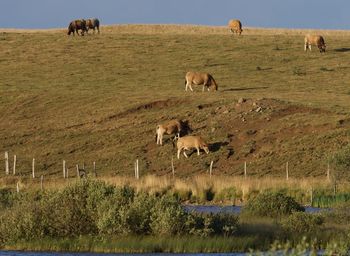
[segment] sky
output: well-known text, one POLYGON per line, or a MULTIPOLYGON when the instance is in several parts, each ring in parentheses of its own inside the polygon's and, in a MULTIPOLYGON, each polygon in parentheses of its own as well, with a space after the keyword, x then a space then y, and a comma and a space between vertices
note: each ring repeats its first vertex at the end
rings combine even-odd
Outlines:
POLYGON ((242 21, 243 26, 254 27, 291 28, 336 29, 350 29, 350 0, 221 0, 85 0, 79 1, 75 0, 0 0, 0 28, 60 28, 67 27, 70 21, 76 19, 98 17, 102 25, 113 24, 193 24, 202 25, 225 26, 229 19, 235 18, 242 21))

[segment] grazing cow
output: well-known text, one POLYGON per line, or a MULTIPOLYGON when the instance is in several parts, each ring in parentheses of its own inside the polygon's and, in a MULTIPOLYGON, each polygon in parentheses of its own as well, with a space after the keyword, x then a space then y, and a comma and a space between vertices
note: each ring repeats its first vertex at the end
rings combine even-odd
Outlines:
POLYGON ((72 32, 74 36, 75 35, 75 31, 79 36, 78 30, 81 30, 81 36, 83 36, 85 31, 86 32, 87 32, 86 23, 87 22, 83 19, 79 20, 75 20, 71 22, 70 23, 68 27, 68 31, 67 33, 69 36, 72 32))
POLYGON ((92 33, 95 33, 95 27, 97 30, 99 34, 100 32, 99 28, 100 24, 99 20, 96 18, 92 18, 94 19, 88 19, 86 20, 87 34, 89 29, 93 29, 94 32, 92 33))
POLYGON ((177 145, 177 157, 179 160, 181 151, 184 150, 183 153, 186 158, 188 158, 187 154, 186 154, 185 150, 189 150, 195 148, 197 151, 198 157, 200 154, 200 149, 203 149, 207 154, 209 153, 209 149, 207 143, 205 143, 203 139, 199 136, 183 136, 185 137, 178 138, 177 145))
POLYGON ((181 120, 175 119, 163 124, 157 125, 156 132, 156 136, 157 144, 162 145, 163 137, 164 134, 169 134, 167 135, 175 134, 175 139, 176 137, 178 138, 183 135, 187 134, 191 130, 188 124, 188 120, 183 121, 181 120))
POLYGON ((242 29, 242 25, 240 21, 241 20, 230 20, 228 24, 228 25, 230 29, 233 34, 236 33, 240 36, 243 30, 242 29))
POLYGON ((306 35, 304 39, 304 51, 307 51, 308 48, 311 52, 311 46, 312 44, 317 46, 319 49, 319 50, 321 53, 326 51, 326 45, 323 37, 319 35, 306 35))
POLYGON ((204 91, 204 89, 206 86, 209 92, 210 88, 211 88, 216 91, 218 90, 218 86, 213 77, 213 76, 207 73, 193 72, 187 72, 186 76, 185 77, 185 91, 187 91, 188 87, 189 87, 191 91, 193 91, 192 86, 192 84, 197 85, 203 85, 203 87, 202 91, 204 91))

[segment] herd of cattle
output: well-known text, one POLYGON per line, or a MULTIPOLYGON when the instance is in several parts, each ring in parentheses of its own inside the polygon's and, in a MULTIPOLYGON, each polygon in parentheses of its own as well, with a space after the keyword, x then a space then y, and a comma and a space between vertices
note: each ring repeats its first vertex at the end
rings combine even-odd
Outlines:
POLYGON ((68 27, 68 31, 67 33, 69 36, 72 32, 74 36, 76 32, 78 36, 79 35, 78 31, 81 30, 81 36, 83 36, 86 31, 87 34, 89 29, 93 29, 94 33, 96 28, 99 34, 100 33, 99 26, 100 28, 100 23, 98 19, 96 18, 92 18, 94 19, 80 19, 72 21, 70 23, 68 27))
MULTIPOLYGON (((177 139, 177 157, 179 160, 181 151, 183 151, 184 156, 187 158, 186 150, 196 149, 199 156, 200 154, 200 149, 204 150, 208 155, 209 151, 208 144, 199 136, 192 136, 187 134, 192 131, 189 127, 188 122, 176 119, 174 119, 166 123, 157 125, 156 132, 156 138, 157 144, 162 145, 163 143, 163 138, 164 134, 171 135, 175 135, 173 142, 177 139)), ((185 91, 189 89, 193 91, 192 85, 203 85, 202 91, 204 91, 206 87, 208 91, 218 91, 218 86, 212 75, 207 73, 193 72, 188 72, 185 77, 185 91)), ((70 35, 71 33, 79 35, 78 31, 81 30, 81 35, 82 37, 86 31, 87 34, 89 29, 93 29, 95 34, 95 29, 99 32, 100 21, 95 17, 94 19, 81 19, 70 22, 67 34, 70 35)), ((326 48, 325 42, 323 37, 319 35, 306 35, 304 39, 304 51, 311 50, 311 45, 317 46, 320 52, 325 52, 326 48)), ((229 28, 233 34, 241 35, 242 31, 243 33, 241 20, 230 20, 228 24, 229 28)))
MULTIPOLYGON (((97 18, 92 19, 80 19, 71 21, 68 27, 68 35, 77 33, 79 35, 78 31, 81 30, 81 35, 82 37, 86 31, 87 34, 89 29, 93 29, 94 33, 96 28, 99 34, 100 32, 99 28, 101 24, 97 18)), ((311 45, 316 45, 321 53, 326 51, 326 45, 323 37, 319 35, 306 35, 304 39, 304 51, 311 50, 311 45)), ((233 19, 228 22, 228 26, 233 34, 241 35, 243 33, 241 20, 233 19)), ((191 84, 189 84, 190 89, 192 90, 191 84)), ((186 88, 187 91, 187 85, 186 88)), ((204 85, 203 88, 204 91, 204 85)))

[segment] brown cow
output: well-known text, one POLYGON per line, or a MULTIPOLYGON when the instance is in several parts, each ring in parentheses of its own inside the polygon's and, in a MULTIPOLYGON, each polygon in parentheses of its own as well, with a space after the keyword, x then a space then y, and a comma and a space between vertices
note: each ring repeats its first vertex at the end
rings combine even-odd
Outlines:
POLYGON ((86 20, 87 34, 89 29, 93 29, 94 32, 92 33, 95 33, 95 27, 97 30, 99 34, 100 32, 99 28, 100 24, 99 20, 96 18, 92 18, 94 19, 88 19, 86 20))
POLYGON ((218 90, 218 86, 213 77, 213 76, 207 73, 193 72, 187 72, 186 76, 185 77, 185 91, 187 91, 188 87, 189 87, 191 91, 193 91, 192 86, 192 84, 197 85, 203 85, 203 87, 202 91, 204 91, 204 89, 206 86, 209 92, 210 88, 211 88, 216 91, 218 90))
POLYGON ((156 135, 157 143, 158 144, 162 145, 163 137, 164 134, 169 134, 167 135, 175 134, 175 138, 179 138, 181 136, 186 134, 191 131, 187 120, 182 121, 182 120, 175 119, 166 123, 157 125, 156 131, 156 135))
POLYGON ((308 48, 311 52, 311 46, 312 44, 317 46, 319 49, 319 50, 321 53, 326 51, 326 45, 323 37, 319 35, 306 35, 304 39, 304 51, 307 51, 308 48))
POLYGON ((238 33, 236 34, 241 35, 242 31, 243 31, 242 29, 242 25, 240 21, 241 20, 233 20, 233 19, 229 21, 228 25, 232 33, 238 33))
POLYGON ((75 31, 79 36, 78 30, 81 30, 81 36, 83 36, 85 31, 86 32, 87 32, 86 23, 87 22, 83 19, 79 20, 75 20, 71 22, 70 23, 68 27, 68 31, 67 33, 69 36, 72 32, 74 36, 75 35, 75 31))

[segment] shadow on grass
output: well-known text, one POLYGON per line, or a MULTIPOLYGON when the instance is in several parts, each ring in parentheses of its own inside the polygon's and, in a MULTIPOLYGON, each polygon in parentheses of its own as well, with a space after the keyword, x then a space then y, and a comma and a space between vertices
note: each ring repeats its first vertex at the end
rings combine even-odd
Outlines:
POLYGON ((350 48, 337 48, 339 49, 334 49, 335 52, 349 52, 350 50, 350 48))
POLYGON ((209 147, 210 152, 215 152, 219 150, 221 150, 219 149, 223 146, 226 146, 230 143, 226 142, 217 142, 210 144, 209 147))
POLYGON ((225 92, 226 91, 242 91, 255 90, 259 90, 266 89, 270 88, 266 86, 263 86, 259 87, 254 87, 238 88, 232 88, 221 90, 225 92))

